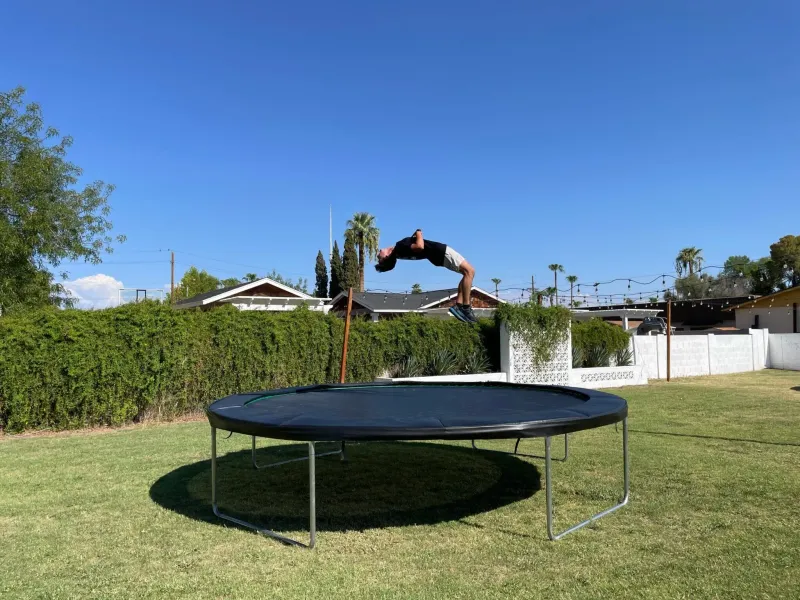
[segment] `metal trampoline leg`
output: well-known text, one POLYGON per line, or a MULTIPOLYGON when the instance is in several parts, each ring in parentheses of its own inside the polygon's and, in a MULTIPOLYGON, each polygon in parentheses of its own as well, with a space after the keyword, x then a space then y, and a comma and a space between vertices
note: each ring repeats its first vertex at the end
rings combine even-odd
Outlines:
MULTIPOLYGON (((518 438, 516 441, 513 453, 504 451, 496 451, 498 452, 533 458, 545 459, 547 457, 544 456, 528 454, 519 454, 518 449, 522 438, 518 438)), ((564 434, 564 454, 563 458, 552 458, 552 460, 563 462, 567 461, 569 448, 568 443, 568 434, 564 434)), ((475 443, 475 440, 471 440, 472 448, 476 450, 480 450, 475 443)))
MULTIPOLYGON (((212 480, 211 491, 212 510, 217 517, 234 523, 240 526, 248 528, 266 536, 276 539, 285 543, 311 549, 315 547, 316 539, 316 510, 315 467, 316 459, 314 442, 308 442, 308 458, 303 458, 309 461, 309 522, 310 540, 308 544, 281 535, 273 531, 223 513, 219 509, 217 503, 217 465, 216 442, 216 428, 211 426, 211 476, 212 480)), ((284 464, 292 460, 274 464, 268 466, 274 466, 278 464, 284 464)))
MULTIPOLYGON (((299 457, 285 460, 263 465, 258 464, 256 456, 256 437, 251 435, 252 443, 251 455, 252 463, 255 469, 259 470, 267 468, 274 467, 293 462, 308 460, 308 457, 299 457)), ((344 452, 344 442, 342 442, 339 450, 332 451, 315 455, 318 458, 335 455, 341 455, 341 460, 346 460, 344 452)))
POLYGON ((623 453, 624 475, 624 494, 619 503, 603 511, 592 516, 588 519, 573 526, 560 533, 555 534, 553 530, 553 510, 551 464, 550 448, 551 444, 551 437, 545 437, 545 461, 546 483, 547 525, 547 529, 548 537, 553 541, 559 540, 566 535, 579 529, 621 508, 627 504, 629 500, 629 467, 628 434, 627 417, 623 421, 623 453))

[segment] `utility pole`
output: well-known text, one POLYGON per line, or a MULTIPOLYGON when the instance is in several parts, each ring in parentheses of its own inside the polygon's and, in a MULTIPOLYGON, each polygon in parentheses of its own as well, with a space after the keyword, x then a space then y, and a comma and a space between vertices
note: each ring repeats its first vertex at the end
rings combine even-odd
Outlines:
POLYGON ((175 263, 174 250, 171 253, 171 278, 170 291, 171 289, 170 296, 170 302, 173 303, 174 301, 174 271, 175 263))
POLYGON ((531 287, 530 300, 532 304, 535 300, 535 292, 534 277, 532 274, 531 279, 531 287))

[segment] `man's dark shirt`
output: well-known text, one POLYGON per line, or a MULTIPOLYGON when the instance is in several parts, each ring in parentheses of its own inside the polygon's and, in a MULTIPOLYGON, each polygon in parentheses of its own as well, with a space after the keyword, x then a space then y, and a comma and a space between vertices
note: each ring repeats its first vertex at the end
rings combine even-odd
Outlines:
POLYGON ((397 242, 394 247, 393 256, 398 259, 414 260, 427 259, 434 265, 439 267, 443 266, 447 246, 439 242, 424 239, 424 247, 421 252, 413 250, 411 246, 415 241, 415 237, 411 236, 403 239, 397 242))

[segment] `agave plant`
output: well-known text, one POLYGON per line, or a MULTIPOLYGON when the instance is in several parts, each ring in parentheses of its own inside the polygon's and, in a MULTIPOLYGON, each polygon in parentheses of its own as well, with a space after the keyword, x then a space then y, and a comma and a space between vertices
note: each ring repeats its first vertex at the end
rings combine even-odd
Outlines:
POLYGON ((584 361, 584 354, 582 348, 573 345, 572 350, 572 368, 582 368, 584 361))
POLYGON ((630 348, 625 348, 617 351, 614 355, 614 360, 617 366, 631 366, 633 363, 633 356, 630 348))
POLYGON ((416 377, 424 375, 424 366, 422 362, 413 355, 410 355, 405 357, 391 369, 391 376, 395 378, 416 377))
POLYGON ((428 367, 428 375, 450 375, 458 373, 459 365, 456 356, 451 352, 447 350, 439 350, 434 356, 428 367))
POLYGON ((485 373, 489 371, 491 367, 490 362, 485 353, 477 351, 469 355, 464 362, 462 369, 462 372, 468 374, 476 374, 485 373))
POLYGON ((603 345, 597 345, 589 348, 585 356, 585 367, 591 368, 594 367, 608 367, 610 356, 608 351, 603 345))

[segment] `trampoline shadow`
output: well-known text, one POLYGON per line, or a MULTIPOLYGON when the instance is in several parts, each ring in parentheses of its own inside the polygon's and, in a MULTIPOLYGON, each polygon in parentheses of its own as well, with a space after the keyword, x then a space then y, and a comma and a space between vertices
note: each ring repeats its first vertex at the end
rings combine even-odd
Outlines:
MULTIPOLYGON (((469 447, 425 442, 374 442, 348 445, 346 462, 336 456, 316 459, 316 508, 317 530, 340 532, 412 525, 427 525, 460 520, 529 498, 541 489, 540 472, 534 464, 506 454, 474 450, 469 447)), ((280 532, 308 530, 308 462, 301 461, 261 470, 252 467, 250 450, 222 454, 226 449, 218 443, 218 480, 217 497, 220 508, 229 514, 280 532)), ((195 520, 225 527, 238 526, 214 516, 211 507, 211 476, 210 459, 183 466, 162 476, 150 488, 150 498, 160 506, 195 520)), ((261 448, 257 453, 259 464, 285 460, 288 452, 300 457, 308 450, 304 443, 261 448)), ((319 443, 318 453, 326 447, 319 443)))

